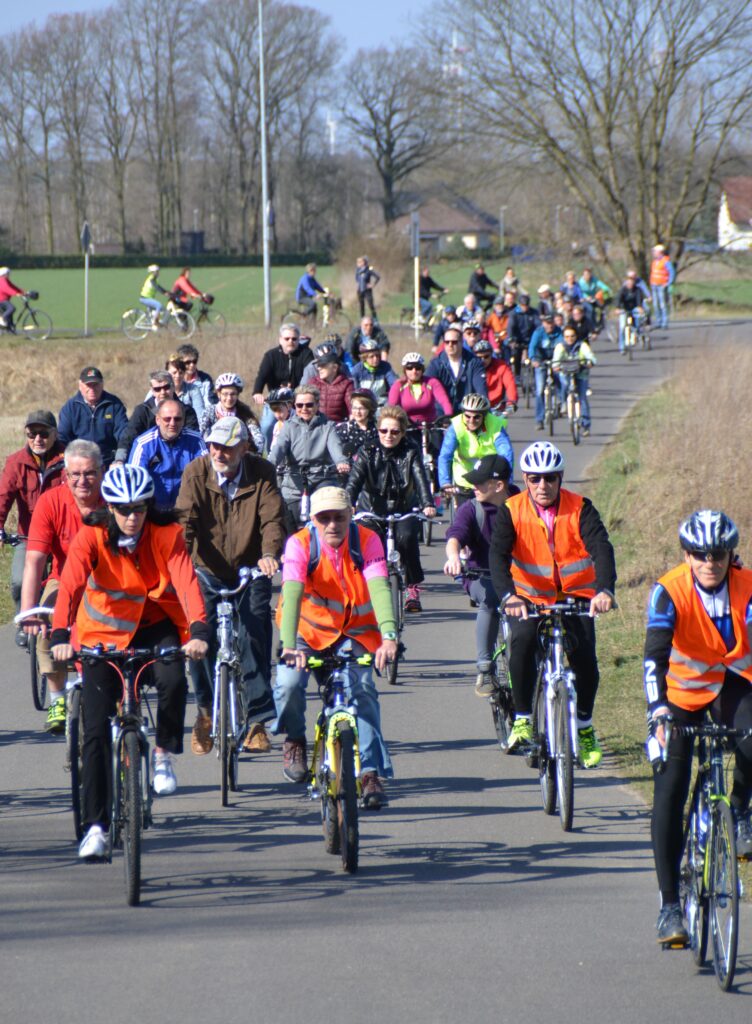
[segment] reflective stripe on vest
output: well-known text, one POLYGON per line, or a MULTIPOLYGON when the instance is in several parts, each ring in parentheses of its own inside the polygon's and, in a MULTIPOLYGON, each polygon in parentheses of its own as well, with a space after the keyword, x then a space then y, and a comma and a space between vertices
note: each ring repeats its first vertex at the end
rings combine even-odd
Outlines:
POLYGON ((87 583, 87 588, 92 591, 98 591, 106 594, 116 600, 122 600, 131 601, 141 604, 145 603, 145 596, 132 594, 122 590, 109 589, 97 583, 93 573, 89 577, 87 583))
POLYGON ((134 620, 122 619, 109 615, 96 609, 90 602, 87 593, 85 592, 82 599, 83 606, 90 619, 119 632, 135 632, 141 617, 134 620))
POLYGON ((752 570, 732 567, 728 575, 729 598, 734 635, 734 646, 727 652, 724 640, 706 610, 696 589, 689 565, 684 563, 663 576, 658 582, 665 588, 676 608, 676 619, 667 675, 667 695, 670 702, 686 710, 697 710, 711 702, 721 691, 727 671, 731 671, 752 682, 752 654, 750 650, 746 624, 746 609, 752 599, 752 570))
POLYGON ((477 434, 467 429, 461 414, 451 420, 457 441, 457 446, 453 455, 452 472, 454 484, 465 489, 470 487, 464 476, 470 471, 477 460, 487 455, 497 454, 495 439, 508 422, 505 418, 487 413, 484 420, 483 430, 477 434))

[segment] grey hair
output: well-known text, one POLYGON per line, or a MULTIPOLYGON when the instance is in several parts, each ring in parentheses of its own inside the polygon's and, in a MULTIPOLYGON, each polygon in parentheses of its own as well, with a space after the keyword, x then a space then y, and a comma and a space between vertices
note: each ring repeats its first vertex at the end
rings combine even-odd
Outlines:
POLYGON ((64 453, 64 463, 66 468, 68 468, 71 460, 75 458, 81 458, 93 461, 98 469, 102 468, 102 453, 97 443, 83 439, 75 439, 66 446, 64 453))
POLYGON ((283 323, 280 327, 280 336, 283 332, 288 331, 286 332, 294 331, 298 339, 300 336, 300 330, 297 324, 291 322, 283 323))
POLYGON ((167 383, 173 386, 173 379, 167 370, 163 369, 151 371, 149 377, 150 382, 155 381, 159 383, 167 383))
POLYGON ((300 395, 309 395, 313 396, 317 403, 320 401, 320 390, 315 386, 311 384, 301 384, 296 388, 294 393, 296 397, 300 395))

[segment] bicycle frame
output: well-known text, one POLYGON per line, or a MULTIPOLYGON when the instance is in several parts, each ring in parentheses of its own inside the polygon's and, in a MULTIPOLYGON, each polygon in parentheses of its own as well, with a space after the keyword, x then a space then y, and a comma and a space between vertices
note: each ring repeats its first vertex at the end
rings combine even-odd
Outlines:
POLYGON ((562 753, 558 748, 558 739, 554 725, 554 705, 559 696, 566 701, 571 729, 573 759, 577 759, 579 755, 576 709, 575 677, 573 671, 565 664, 564 649, 564 625, 561 611, 552 613, 552 620, 544 658, 541 664, 541 682, 545 681, 546 721, 547 742, 550 756, 555 760, 561 757, 562 753))
POLYGON ((308 667, 314 671, 329 671, 324 683, 317 679, 323 704, 316 721, 308 792, 310 800, 319 800, 324 793, 335 800, 337 796, 337 758, 335 745, 338 738, 338 727, 344 723, 352 730, 355 741, 355 762, 357 793, 360 798, 360 775, 361 771, 356 707, 347 700, 345 675, 347 665, 354 661, 364 665, 372 663, 371 655, 364 655, 360 657, 336 655, 328 656, 311 655, 308 659, 308 667), (322 747, 322 737, 324 756, 321 762, 317 760, 322 747))

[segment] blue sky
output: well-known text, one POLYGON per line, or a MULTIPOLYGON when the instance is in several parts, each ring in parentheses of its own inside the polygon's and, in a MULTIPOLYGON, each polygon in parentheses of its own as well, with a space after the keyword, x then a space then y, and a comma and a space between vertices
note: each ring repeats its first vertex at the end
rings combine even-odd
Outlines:
MULTIPOLYGON (((421 9, 426 6, 426 0, 379 0, 374 4, 355 3, 351 0, 309 0, 308 6, 314 7, 329 15, 337 32, 345 39, 351 53, 361 47, 367 48, 386 44, 398 40, 409 41, 418 19, 421 9)), ((66 13, 101 10, 109 5, 108 0, 24 0, 23 4, 13 4, 3 15, 3 32, 18 30, 33 21, 42 25, 50 13, 66 13)))

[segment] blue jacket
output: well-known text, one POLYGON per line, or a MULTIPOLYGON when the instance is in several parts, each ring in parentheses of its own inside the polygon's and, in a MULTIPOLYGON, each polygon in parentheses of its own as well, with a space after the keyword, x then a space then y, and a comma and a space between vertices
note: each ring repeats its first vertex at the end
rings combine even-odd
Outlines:
POLYGON ((554 349, 557 343, 563 339, 562 331, 557 327, 548 335, 543 326, 539 325, 532 334, 528 348, 528 358, 532 361, 539 361, 552 360, 554 349))
POLYGON ((98 444, 102 452, 105 467, 114 459, 117 443, 128 422, 126 409, 122 401, 113 394, 103 391, 99 402, 92 411, 79 392, 65 403, 58 416, 58 438, 65 445, 76 439, 90 440, 98 444))
POLYGON ((200 433, 185 427, 174 442, 167 442, 161 437, 160 430, 156 426, 137 437, 133 444, 128 461, 131 465, 137 465, 149 471, 154 481, 155 489, 155 503, 159 508, 168 509, 174 506, 177 498, 184 469, 195 458, 207 454, 208 450, 200 433))
POLYGON ((446 351, 432 359, 427 368, 424 377, 437 377, 444 387, 452 403, 453 412, 459 412, 462 399, 468 394, 477 393, 487 397, 487 390, 481 361, 476 357, 463 349, 459 374, 455 379, 446 351))
POLYGON ((389 362, 382 360, 376 367, 374 373, 367 369, 365 364, 361 362, 354 366, 352 372, 352 378, 355 389, 363 389, 372 391, 377 400, 379 405, 385 404, 391 387, 398 379, 389 362))
POLYGON ((322 294, 326 291, 319 283, 314 276, 306 272, 300 278, 296 288, 296 302, 300 302, 305 298, 314 298, 317 292, 322 294))

